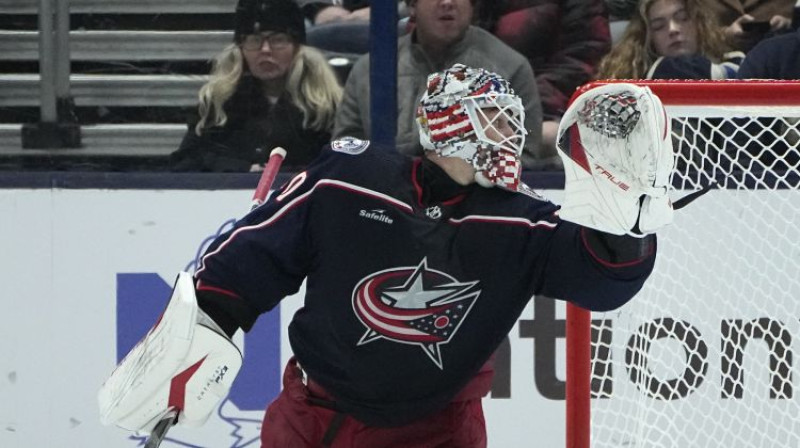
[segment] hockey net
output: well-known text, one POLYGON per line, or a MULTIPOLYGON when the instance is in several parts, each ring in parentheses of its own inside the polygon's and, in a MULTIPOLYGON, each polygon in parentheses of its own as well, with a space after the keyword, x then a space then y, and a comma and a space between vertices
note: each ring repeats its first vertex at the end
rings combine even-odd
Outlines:
POLYGON ((576 448, 595 447, 800 447, 800 360, 795 354, 800 348, 800 149, 800 83, 775 81, 644 82, 661 98, 670 115, 677 162, 673 175, 674 199, 717 181, 718 187, 675 214, 675 222, 660 232, 656 268, 641 292, 621 309, 607 313, 591 313, 569 306, 567 312, 567 446, 576 448))

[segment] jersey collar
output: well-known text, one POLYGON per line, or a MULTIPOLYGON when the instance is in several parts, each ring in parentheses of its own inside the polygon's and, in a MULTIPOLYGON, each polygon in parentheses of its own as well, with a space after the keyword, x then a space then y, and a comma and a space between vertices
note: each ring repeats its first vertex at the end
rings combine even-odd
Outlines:
POLYGON ((475 186, 475 184, 464 186, 457 183, 440 167, 426 158, 423 157, 414 159, 412 175, 412 181, 416 192, 417 206, 424 207, 435 204, 450 205, 460 202, 475 186))

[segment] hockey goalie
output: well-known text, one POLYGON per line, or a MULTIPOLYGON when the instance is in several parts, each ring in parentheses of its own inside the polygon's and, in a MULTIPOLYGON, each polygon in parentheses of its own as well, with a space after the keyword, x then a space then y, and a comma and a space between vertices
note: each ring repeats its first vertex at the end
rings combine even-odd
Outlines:
POLYGON ((659 100, 649 89, 630 84, 612 84, 585 92, 569 108, 559 128, 558 147, 565 166, 566 196, 561 208, 537 194, 520 180, 521 154, 526 135, 523 104, 505 78, 487 70, 458 64, 429 76, 416 116, 424 156, 411 158, 355 138, 332 142, 311 164, 209 246, 195 275, 181 274, 162 318, 105 383, 98 397, 103 421, 134 431, 151 432, 160 422, 201 425, 227 392, 242 362, 241 354, 228 338, 240 329, 248 332, 260 314, 268 312, 306 283, 303 307, 292 316, 288 331, 292 354, 285 368, 281 392, 267 408, 261 431, 262 447, 421 447, 485 448, 487 441, 481 401, 491 388, 493 369, 490 359, 534 295, 562 298, 590 310, 611 310, 624 305, 641 289, 655 265, 656 231, 673 220, 668 181, 674 163, 667 116, 659 100))

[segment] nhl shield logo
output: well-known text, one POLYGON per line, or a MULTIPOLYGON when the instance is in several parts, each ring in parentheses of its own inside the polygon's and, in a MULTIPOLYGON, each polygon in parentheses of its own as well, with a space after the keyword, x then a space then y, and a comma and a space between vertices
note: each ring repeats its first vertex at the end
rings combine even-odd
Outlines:
POLYGON ((367 329, 357 345, 362 345, 381 339, 405 344, 418 345, 437 367, 443 369, 441 347, 451 341, 482 291, 476 288, 478 281, 460 282, 448 274, 428 268, 426 258, 417 266, 395 268, 375 273, 362 280, 353 291, 352 304, 356 315, 367 329))
POLYGON ((436 220, 440 219, 442 216, 442 209, 438 206, 432 206, 425 209, 425 213, 427 217, 431 219, 436 220))

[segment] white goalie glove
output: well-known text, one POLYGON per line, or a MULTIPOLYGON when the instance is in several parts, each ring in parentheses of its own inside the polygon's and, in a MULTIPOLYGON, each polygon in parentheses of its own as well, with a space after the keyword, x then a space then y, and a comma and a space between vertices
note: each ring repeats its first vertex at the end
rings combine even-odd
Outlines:
POLYGON ((568 109, 559 126, 557 147, 564 164, 566 181, 564 202, 559 214, 562 219, 611 234, 642 237, 673 221, 673 211, 669 196, 671 175, 674 165, 669 119, 661 102, 648 88, 625 83, 616 83, 595 88, 580 95, 568 109))
POLYGON ((178 413, 177 423, 189 426, 198 426, 203 424, 228 392, 242 364, 241 352, 215 323, 198 307, 191 275, 181 271, 176 281, 170 301, 159 321, 120 363, 99 391, 98 398, 101 422, 107 425, 113 424, 128 430, 149 434, 160 420, 173 413, 178 413))

